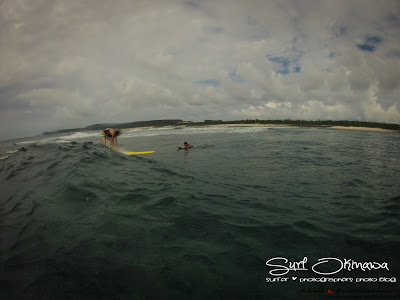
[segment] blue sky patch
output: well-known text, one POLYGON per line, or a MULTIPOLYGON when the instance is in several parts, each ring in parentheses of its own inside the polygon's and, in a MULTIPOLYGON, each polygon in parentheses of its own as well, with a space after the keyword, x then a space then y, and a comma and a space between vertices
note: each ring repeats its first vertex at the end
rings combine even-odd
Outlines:
POLYGON ((275 62, 276 63, 281 64, 282 69, 276 72, 280 74, 287 75, 289 72, 290 61, 288 58, 280 57, 271 57, 273 58, 268 58, 271 62, 275 62))
POLYGON ((365 51, 371 52, 375 51, 375 46, 367 44, 357 44, 357 46, 360 50, 365 51))
POLYGON ((365 42, 362 44, 357 44, 357 46, 360 50, 370 52, 374 52, 376 48, 376 45, 380 44, 382 42, 382 38, 381 38, 377 36, 366 36, 365 38, 365 42))
POLYGON ((232 81, 239 82, 239 83, 244 82, 244 79, 240 76, 235 73, 236 72, 231 72, 230 74, 229 72, 229 77, 232 81))
POLYGON ((382 40, 380 37, 376 36, 367 36, 366 39, 366 43, 371 44, 377 45, 378 44, 383 41, 382 40))
POLYGON ((301 72, 301 67, 299 63, 299 61, 303 53, 303 51, 297 51, 296 49, 296 55, 291 58, 286 57, 282 56, 276 56, 266 55, 269 61, 276 63, 281 65, 281 69, 275 72, 279 74, 285 75, 289 74, 291 72, 290 68, 291 66, 293 67, 292 72, 297 73, 301 72))
POLYGON ((200 80, 195 82, 202 85, 212 86, 217 87, 221 85, 221 82, 219 80, 211 79, 208 79, 204 80, 200 80))

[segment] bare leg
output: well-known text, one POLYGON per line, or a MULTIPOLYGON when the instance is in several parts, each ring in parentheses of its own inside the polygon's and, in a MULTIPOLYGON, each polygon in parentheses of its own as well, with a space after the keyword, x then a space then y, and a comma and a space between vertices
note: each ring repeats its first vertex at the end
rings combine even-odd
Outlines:
POLYGON ((115 150, 118 151, 119 151, 118 140, 116 136, 115 141, 115 146, 116 144, 115 150))
POLYGON ((111 141, 110 142, 110 143, 109 147, 112 148, 113 148, 113 139, 111 137, 107 136, 107 140, 111 141))

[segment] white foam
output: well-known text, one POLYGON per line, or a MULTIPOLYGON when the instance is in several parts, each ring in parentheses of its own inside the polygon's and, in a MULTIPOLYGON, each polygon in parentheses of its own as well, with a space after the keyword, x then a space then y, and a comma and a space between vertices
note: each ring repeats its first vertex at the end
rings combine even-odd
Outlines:
POLYGON ((56 139, 63 140, 70 140, 68 141, 79 139, 93 137, 100 137, 100 132, 76 132, 68 136, 61 136, 56 138, 56 139))
POLYGON ((18 144, 30 144, 38 142, 36 141, 26 141, 17 143, 18 144))
POLYGON ((17 152, 20 150, 15 150, 11 151, 7 151, 6 154, 12 154, 17 152))
POLYGON ((163 127, 159 128, 139 129, 135 129, 124 131, 122 135, 121 134, 121 139, 135 137, 153 136, 164 135, 199 134, 228 133, 250 133, 261 132, 269 130, 272 127, 262 126, 242 126, 244 127, 236 126, 201 126, 197 127, 163 127), (179 128, 181 130, 175 130, 179 128))

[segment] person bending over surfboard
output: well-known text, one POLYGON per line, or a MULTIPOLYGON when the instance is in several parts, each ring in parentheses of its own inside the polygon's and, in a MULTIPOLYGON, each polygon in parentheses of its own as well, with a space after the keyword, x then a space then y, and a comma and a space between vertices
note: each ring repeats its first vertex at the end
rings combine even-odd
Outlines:
POLYGON ((110 145, 109 147, 114 150, 119 151, 118 144, 118 136, 122 133, 118 130, 116 130, 112 128, 107 128, 100 133, 102 140, 102 144, 107 146, 107 142, 105 141, 109 140, 110 141, 110 145))

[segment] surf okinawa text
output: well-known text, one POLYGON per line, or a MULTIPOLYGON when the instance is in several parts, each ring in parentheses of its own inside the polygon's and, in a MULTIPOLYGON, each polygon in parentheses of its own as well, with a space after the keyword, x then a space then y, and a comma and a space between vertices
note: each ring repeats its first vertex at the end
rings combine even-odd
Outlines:
MULTIPOLYGON (((321 258, 311 266, 311 269, 314 273, 322 275, 332 275, 337 273, 343 270, 351 271, 357 269, 364 271, 368 271, 380 269, 384 269, 389 270, 388 262, 358 262, 352 259, 341 259, 330 257, 325 258, 321 258)), ((279 257, 269 259, 266 263, 266 266, 274 268, 268 273, 273 276, 280 276, 288 274, 291 271, 305 271, 309 270, 307 266, 308 257, 304 257, 301 261, 291 262, 287 258, 279 257)))

